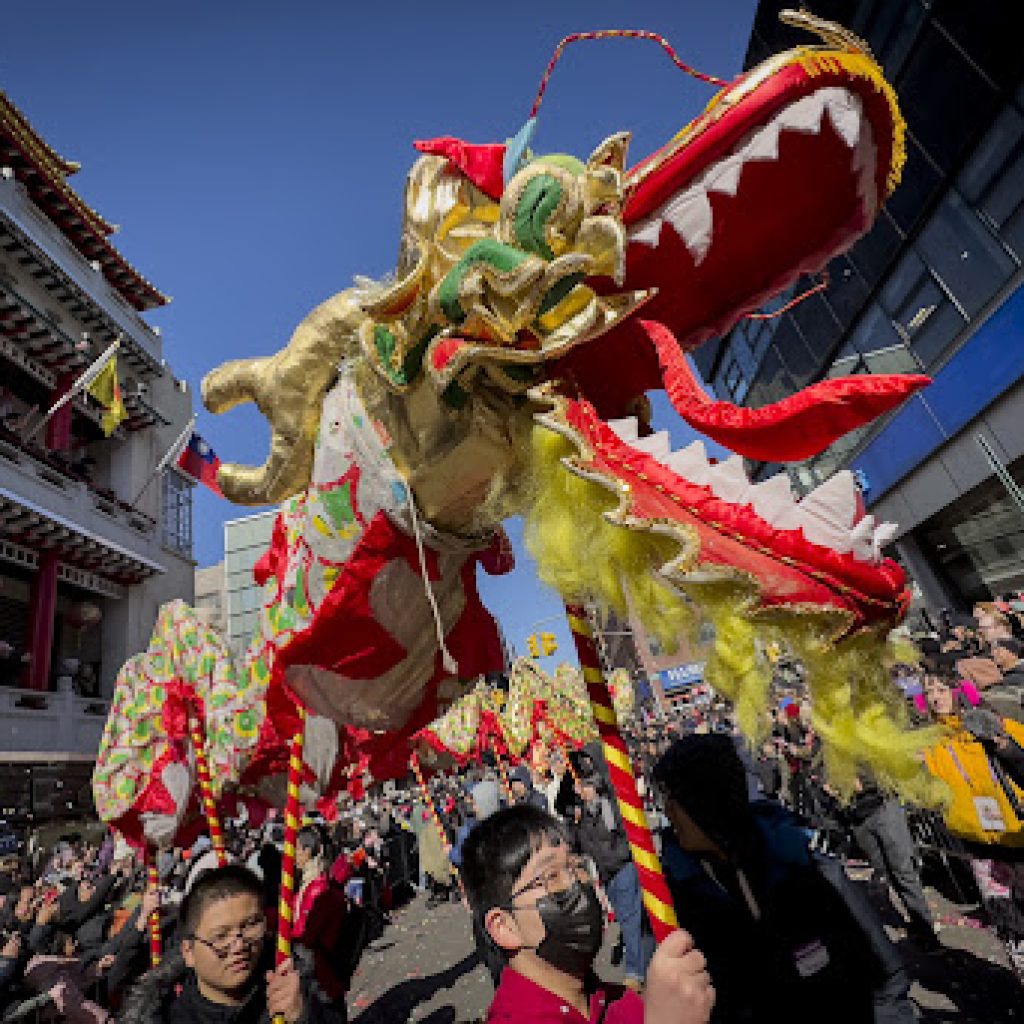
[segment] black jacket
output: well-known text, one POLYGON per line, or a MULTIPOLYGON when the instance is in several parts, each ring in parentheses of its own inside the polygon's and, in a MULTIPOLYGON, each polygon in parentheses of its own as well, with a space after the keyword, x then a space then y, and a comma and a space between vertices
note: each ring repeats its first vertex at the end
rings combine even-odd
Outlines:
POLYGON ((581 852, 594 860, 601 883, 607 884, 623 866, 629 863, 631 858, 629 846, 619 812, 613 801, 607 801, 612 810, 616 828, 608 829, 601 804, 609 798, 602 797, 594 804, 583 808, 581 821, 576 828, 581 852))
POLYGON ((882 954, 883 944, 874 942, 834 884, 827 880, 807 849, 806 835, 789 821, 784 812, 767 804, 754 805, 759 833, 751 855, 746 858, 743 879, 758 908, 754 915, 735 867, 715 861, 703 861, 679 848, 670 837, 666 840, 663 859, 680 926, 690 932, 705 958, 717 995, 712 1021, 716 1024, 748 1024, 784 1019, 789 1024, 872 1024, 875 996, 901 967, 897 958, 882 954))
MULTIPOLYGON (((269 1024, 270 1018, 266 1008, 264 973, 273 966, 273 944, 268 941, 255 975, 259 979, 248 1001, 239 1007, 225 1007, 210 1002, 199 993, 193 972, 186 966, 179 950, 175 950, 157 968, 150 970, 128 994, 118 1020, 123 1024, 269 1024)), ((300 947, 296 947, 293 958, 301 975, 305 1009, 300 1024, 345 1024, 346 1016, 342 1008, 330 1005, 312 978, 312 958, 300 947)))

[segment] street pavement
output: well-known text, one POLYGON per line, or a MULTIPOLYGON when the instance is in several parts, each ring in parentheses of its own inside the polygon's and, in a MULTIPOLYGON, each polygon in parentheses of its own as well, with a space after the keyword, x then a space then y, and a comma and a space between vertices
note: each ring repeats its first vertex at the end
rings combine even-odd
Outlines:
MULTIPOLYGON (((349 1019, 355 1024, 393 1024, 404 1021, 444 1024, 482 1020, 493 993, 490 977, 476 956, 468 914, 459 901, 428 910, 424 896, 418 894, 410 904, 394 912, 385 933, 365 951, 348 997, 349 1019)), ((931 888, 926 892, 941 927, 942 953, 921 955, 907 938, 900 914, 893 905, 880 907, 887 932, 903 953, 914 982, 911 994, 921 1020, 930 1024, 1010 1024, 1024 1020, 1024 992, 1011 971, 1002 944, 975 914, 975 907, 954 904, 931 888)), ((596 966, 598 975, 610 981, 621 981, 621 971, 610 963, 610 951, 618 936, 615 924, 610 928, 596 966)))

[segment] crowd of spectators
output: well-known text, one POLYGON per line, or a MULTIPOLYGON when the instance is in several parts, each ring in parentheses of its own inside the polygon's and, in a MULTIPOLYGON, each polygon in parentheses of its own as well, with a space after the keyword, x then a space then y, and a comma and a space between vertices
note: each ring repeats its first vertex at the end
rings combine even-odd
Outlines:
MULTIPOLYGON (((924 954, 941 949, 941 926, 923 893, 922 861, 933 847, 967 865, 986 923, 1000 935, 1018 972, 1024 963, 1024 811, 1021 806, 1024 774, 1024 601, 1018 597, 976 607, 972 616, 945 616, 933 634, 914 637, 921 661, 893 666, 894 693, 904 695, 909 718, 944 725, 943 741, 926 753, 927 769, 948 783, 953 800, 943 813, 905 807, 864 773, 852 802, 839 802, 825 781, 819 740, 798 665, 776 653, 778 701, 765 742, 753 751, 739 736, 727 704, 699 685, 674 710, 644 712, 623 728, 641 796, 685 926, 717 974, 719 1020, 744 1019, 743 999, 718 980, 732 978, 743 943, 769 974, 783 969, 747 919, 770 894, 765 878, 787 877, 786 907, 806 906, 809 894, 831 913, 828 943, 841 942, 853 958, 844 968, 872 975, 863 996, 902 1021, 908 981, 871 908, 898 896, 909 940, 924 954), (843 867, 858 859, 871 874, 866 901, 850 888, 843 867), (799 872, 789 860, 803 842, 799 872)), ((262 992, 268 1006, 306 1000, 307 1019, 344 1020, 346 995, 364 947, 387 931, 392 910, 419 890, 430 906, 465 899, 466 846, 480 825, 513 806, 551 817, 574 857, 586 864, 605 916, 619 922, 619 945, 613 952, 629 989, 643 989, 655 950, 623 821, 598 744, 514 766, 485 762, 429 777, 429 804, 414 785, 341 800, 335 821, 316 820, 301 829, 296 847, 295 976, 273 974, 262 992)), ((178 990, 201 970, 202 955, 181 956, 204 941, 182 918, 198 881, 217 861, 207 836, 158 854, 159 896, 147 890, 145 866, 133 848, 108 833, 92 844, 69 834, 49 850, 30 849, 0 865, 0 1020, 102 1022, 119 1013, 132 1020, 172 1020, 138 995, 176 969, 178 990), (147 921, 158 904, 166 963, 151 971, 147 921), (151 1010, 131 1017, 131 1007, 145 1003, 151 1010)), ((271 820, 226 822, 228 856, 240 873, 224 889, 240 908, 259 891, 260 955, 269 957, 277 924, 283 826, 271 820)), ((510 959, 486 932, 485 916, 473 914, 477 944, 497 986, 510 959)), ((773 927, 825 927, 816 913, 799 923, 788 911, 773 927)), ((200 921, 203 897, 187 912, 200 921)))

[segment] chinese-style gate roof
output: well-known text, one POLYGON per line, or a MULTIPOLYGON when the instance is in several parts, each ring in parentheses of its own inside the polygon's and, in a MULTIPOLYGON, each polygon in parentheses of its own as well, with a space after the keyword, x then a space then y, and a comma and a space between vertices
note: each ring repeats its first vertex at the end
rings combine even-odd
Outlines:
POLYGON ((11 167, 17 180, 23 184, 32 200, 88 260, 96 262, 109 283, 136 309, 140 311, 164 305, 170 300, 135 269, 108 240, 117 229, 83 201, 65 179, 80 170, 80 165, 61 156, 45 142, 4 92, 0 90, 0 164, 11 167))

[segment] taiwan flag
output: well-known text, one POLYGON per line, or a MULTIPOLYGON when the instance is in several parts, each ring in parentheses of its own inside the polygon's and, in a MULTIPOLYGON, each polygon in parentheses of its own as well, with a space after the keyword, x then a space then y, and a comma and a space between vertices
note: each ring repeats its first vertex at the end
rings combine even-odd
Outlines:
POLYGON ((202 439, 200 435, 193 433, 178 459, 177 468, 221 497, 223 496, 217 481, 217 473, 221 461, 209 444, 202 439))

